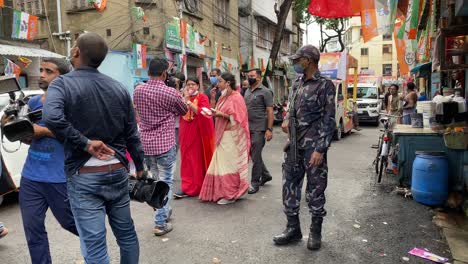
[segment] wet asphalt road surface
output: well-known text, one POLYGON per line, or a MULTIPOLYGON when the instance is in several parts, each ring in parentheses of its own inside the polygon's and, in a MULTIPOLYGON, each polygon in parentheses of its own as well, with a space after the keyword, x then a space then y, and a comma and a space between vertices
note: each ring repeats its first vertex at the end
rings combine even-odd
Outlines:
MULTIPOLYGON (((406 253, 414 247, 425 248, 434 253, 451 258, 448 247, 438 228, 431 223, 432 213, 429 208, 392 192, 395 180, 391 175, 384 177, 383 184, 376 185, 372 169, 372 162, 376 151, 369 146, 376 143, 379 131, 375 127, 369 126, 332 144, 329 154, 329 181, 326 193, 328 215, 324 222, 322 249, 317 252, 307 251, 306 246, 310 217, 304 200, 301 207, 301 224, 304 237, 303 241, 292 245, 278 247, 273 244, 272 237, 283 230, 286 223, 281 200, 281 174, 282 148, 286 138, 280 131, 279 127, 275 129, 274 138, 264 149, 264 159, 274 179, 268 183, 256 194, 246 196, 234 204, 224 206, 199 202, 195 197, 173 201, 173 217, 174 231, 163 237, 156 237, 152 234, 153 222, 153 211, 148 205, 132 202, 131 208, 140 244, 140 263, 182 264, 189 263, 223 263, 227 264, 286 263, 429 263, 406 253), (408 257, 410 261, 404 261, 401 257, 408 257)), ((17 197, 11 194, 0 208, 0 220, 10 228, 10 234, 0 241, 0 264, 31 263, 24 235, 17 197)), ((46 222, 53 263, 73 263, 80 259, 79 240, 62 229, 49 211, 46 222)), ((119 263, 119 250, 108 226, 108 245, 112 263, 119 263)))

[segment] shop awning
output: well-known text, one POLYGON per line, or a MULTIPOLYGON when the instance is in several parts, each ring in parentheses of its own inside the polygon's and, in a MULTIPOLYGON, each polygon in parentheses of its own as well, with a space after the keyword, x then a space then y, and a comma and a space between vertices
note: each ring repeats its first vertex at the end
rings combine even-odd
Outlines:
POLYGON ((427 62, 429 63, 420 64, 414 67, 410 72, 417 75, 417 77, 424 77, 430 74, 431 72, 432 62, 427 62))
POLYGON ((0 44, 0 55, 8 55, 19 56, 32 57, 36 57, 41 58, 46 57, 63 58, 64 56, 47 50, 35 48, 23 47, 7 45, 0 44))

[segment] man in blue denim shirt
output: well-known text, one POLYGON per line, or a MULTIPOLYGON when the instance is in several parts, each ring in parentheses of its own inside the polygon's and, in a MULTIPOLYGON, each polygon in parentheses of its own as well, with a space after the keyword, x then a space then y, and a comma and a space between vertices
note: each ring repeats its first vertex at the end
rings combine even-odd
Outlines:
POLYGON ((128 161, 125 156, 125 151, 128 150, 136 166, 137 177, 141 177, 143 170, 143 153, 137 128, 135 114, 130 95, 122 84, 101 73, 97 69, 107 55, 108 48, 103 38, 94 33, 85 33, 78 38, 71 51, 72 56, 71 61, 76 70, 55 80, 49 87, 43 112, 43 119, 46 125, 65 146, 65 166, 70 202, 81 241, 83 255, 87 264, 109 264, 109 257, 107 252, 105 219, 107 214, 110 225, 120 247, 120 263, 139 263, 139 245, 130 211, 130 202, 127 171, 128 161))

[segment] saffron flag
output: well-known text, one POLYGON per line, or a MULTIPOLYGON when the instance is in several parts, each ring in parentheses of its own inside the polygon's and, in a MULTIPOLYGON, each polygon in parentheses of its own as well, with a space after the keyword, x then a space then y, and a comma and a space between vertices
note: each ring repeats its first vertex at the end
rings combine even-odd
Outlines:
POLYGON ((93 1, 93 6, 96 10, 100 12, 104 11, 104 8, 105 10, 107 4, 107 0, 97 0, 93 1))
POLYGON ((397 54, 397 60, 399 64, 400 68, 400 75, 404 76, 408 74, 409 72, 409 67, 406 60, 405 56, 406 46, 406 42, 404 38, 398 38, 397 35, 400 30, 403 26, 405 19, 404 15, 400 13, 397 18, 395 22, 394 34, 394 38, 397 54))
POLYGON ((365 0, 360 2, 361 14, 361 22, 363 33, 363 38, 364 42, 366 42, 377 36, 381 35, 385 35, 392 34, 396 16, 396 12, 397 8, 398 0, 365 0))
POLYGON ((37 16, 29 15, 29 20, 28 24, 29 24, 27 35, 27 39, 29 40, 33 40, 37 37, 38 25, 38 18, 37 16))
POLYGON ((139 44, 135 43, 133 43, 133 50, 135 58, 135 68, 138 69, 145 69, 146 67, 146 52, 147 48, 146 45, 139 44))
POLYGON ((4 6, 4 0, 0 0, 0 7, 3 8, 4 6))
POLYGON ((13 62, 10 60, 5 58, 4 61, 5 68, 4 71, 5 75, 8 76, 15 75, 17 79, 19 79, 21 71, 21 68, 13 62))
POLYGON ((250 69, 256 68, 255 67, 255 60, 253 56, 250 56, 250 69))
POLYGON ((180 20, 180 31, 179 29, 180 34, 180 38, 183 39, 184 43, 185 46, 187 43, 187 22, 182 20, 180 20))

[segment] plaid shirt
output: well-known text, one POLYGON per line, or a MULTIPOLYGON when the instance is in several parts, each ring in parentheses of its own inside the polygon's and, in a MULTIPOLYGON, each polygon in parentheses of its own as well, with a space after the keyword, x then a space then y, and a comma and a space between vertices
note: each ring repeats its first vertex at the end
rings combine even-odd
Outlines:
POLYGON ((160 80, 150 80, 145 84, 136 87, 134 93, 134 103, 140 119, 139 123, 142 143, 145 155, 159 155, 165 153, 175 145, 175 117, 179 115, 185 115, 188 110, 183 98, 178 93, 174 88, 166 86, 164 82, 160 80))

